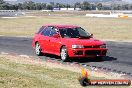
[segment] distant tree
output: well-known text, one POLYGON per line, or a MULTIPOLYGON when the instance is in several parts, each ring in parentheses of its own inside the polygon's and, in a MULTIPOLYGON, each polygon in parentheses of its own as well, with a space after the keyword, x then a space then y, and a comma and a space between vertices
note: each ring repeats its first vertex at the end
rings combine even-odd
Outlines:
POLYGON ((31 10, 35 9, 35 3, 31 1, 27 1, 25 2, 20 6, 22 7, 18 7, 23 9, 26 10, 31 10))
POLYGON ((66 8, 71 8, 72 7, 69 3, 68 5, 67 3, 66 8))
POLYGON ((115 10, 121 10, 123 8, 121 7, 123 6, 119 5, 115 7, 115 10))
POLYGON ((96 10, 96 5, 95 4, 91 4, 91 10, 96 10))
POLYGON ((50 6, 51 4, 53 8, 55 5, 55 3, 54 2, 50 2, 50 6))
POLYGON ((18 10, 18 5, 16 4, 14 5, 13 6, 13 10, 18 10))
POLYGON ((24 2, 22 5, 22 8, 25 10, 29 10, 28 2, 24 2))
POLYGON ((23 10, 23 8, 22 3, 18 3, 18 8, 19 10, 23 10))
POLYGON ((98 3, 97 6, 98 9, 101 10, 102 10, 103 6, 102 3, 98 3))
POLYGON ((109 6, 102 6, 102 10, 111 10, 111 7, 109 6))
POLYGON ((130 10, 132 10, 132 3, 130 6, 130 10))
POLYGON ((91 4, 89 2, 85 1, 84 1, 81 6, 81 9, 84 10, 91 10, 91 4))
POLYGON ((122 9, 125 10, 129 10, 129 6, 130 5, 126 4, 122 6, 122 9))
POLYGON ((53 6, 49 4, 46 6, 47 10, 53 10, 53 6))
POLYGON ((4 6, 5 1, 4 3, 4 0, 0 0, 0 10, 4 9, 3 4, 4 6))
POLYGON ((35 4, 36 10, 42 10, 42 8, 43 8, 41 3, 37 3, 35 4))
MULTIPOLYGON (((34 6, 35 8, 35 3, 33 1, 29 1, 28 0, 27 5, 29 8, 27 9, 31 10, 34 10, 35 9, 34 6)), ((37 3, 36 2, 36 4, 37 4, 37 3)))
POLYGON ((41 7, 42 9, 46 9, 46 3, 41 3, 41 7))
POLYGON ((74 2, 74 8, 80 8, 81 7, 81 3, 80 2, 76 2, 75 4, 74 2))
POLYGON ((61 4, 60 3, 56 3, 55 6, 55 8, 60 8, 61 4))
POLYGON ((68 5, 64 4, 59 3, 59 7, 62 8, 66 8, 67 6, 68 5))
POLYGON ((0 0, 0 4, 4 4, 6 2, 4 0, 0 0))
POLYGON ((60 3, 50 2, 49 4, 45 3, 36 3, 31 0, 27 0, 27 1, 23 3, 11 4, 7 3, 3 0, 0 0, 0 10, 40 10, 44 9, 53 10, 53 8, 70 8, 72 7, 77 8, 81 8, 83 10, 96 10, 97 7, 99 10, 132 10, 132 4, 122 4, 124 5, 120 4, 115 4, 114 2, 111 6, 103 5, 102 3, 94 4, 92 2, 92 4, 87 1, 83 1, 82 3, 78 2, 74 3, 73 5, 69 4, 64 4, 60 3))

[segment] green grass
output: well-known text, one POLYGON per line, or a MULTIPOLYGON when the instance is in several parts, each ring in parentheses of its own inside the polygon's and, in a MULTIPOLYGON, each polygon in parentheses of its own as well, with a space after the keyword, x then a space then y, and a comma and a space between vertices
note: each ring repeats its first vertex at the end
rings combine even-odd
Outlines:
MULTIPOLYGON (((79 73, 74 72, 67 70, 56 68, 50 68, 47 66, 38 65, 24 64, 20 63, 16 63, 7 59, 6 57, 0 56, 0 87, 3 88, 83 88, 79 83, 77 79, 80 75, 79 73)), ((113 86, 108 87, 104 86, 97 86, 96 88, 118 88, 118 86, 112 87, 113 86)), ((91 77, 90 75, 90 79, 101 79, 103 78, 91 77)), ((87 88, 95 88, 94 86, 91 86, 87 88)), ((124 86, 119 88, 130 88, 124 86)))
POLYGON ((132 27, 131 22, 132 24, 132 18, 125 19, 117 18, 91 18, 80 16, 65 16, 67 17, 61 16, 37 16, 39 17, 34 17, 30 18, 26 17, 27 18, 22 17, 24 18, 7 19, 0 18, 0 35, 13 36, 33 36, 34 34, 42 25, 47 24, 69 24, 78 25, 86 29, 88 32, 93 33, 95 38, 100 39, 106 39, 123 40, 132 40, 132 36, 131 35, 132 31, 132 27))
MULTIPOLYGON (((24 64, 20 64, 12 62, 7 61, 5 58, 1 57, 0 60, 0 87, 5 88, 60 88, 64 86, 64 88, 74 88, 74 83, 81 87, 78 83, 77 78, 79 75, 78 73, 72 72, 65 70, 55 68, 57 69, 51 69, 47 67, 32 65, 24 64)), ((76 85, 75 86, 76 88, 76 85)))

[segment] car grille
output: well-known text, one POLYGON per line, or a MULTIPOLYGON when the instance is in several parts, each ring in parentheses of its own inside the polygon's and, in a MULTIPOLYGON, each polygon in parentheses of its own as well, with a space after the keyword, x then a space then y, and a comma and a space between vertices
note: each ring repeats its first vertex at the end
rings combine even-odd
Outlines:
POLYGON ((97 51, 93 50, 87 50, 89 51, 85 51, 85 55, 100 55, 101 53, 101 51, 95 50, 97 51))
POLYGON ((100 46, 98 45, 94 46, 84 46, 84 48, 100 48, 100 46))

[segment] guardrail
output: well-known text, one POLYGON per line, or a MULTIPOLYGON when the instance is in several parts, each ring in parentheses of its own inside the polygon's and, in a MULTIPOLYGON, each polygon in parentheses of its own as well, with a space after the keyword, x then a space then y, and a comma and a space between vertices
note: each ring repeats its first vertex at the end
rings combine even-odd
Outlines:
POLYGON ((0 16, 4 16, 6 17, 10 16, 8 17, 13 16, 20 16, 25 15, 25 12, 21 11, 11 10, 0 10, 0 16))

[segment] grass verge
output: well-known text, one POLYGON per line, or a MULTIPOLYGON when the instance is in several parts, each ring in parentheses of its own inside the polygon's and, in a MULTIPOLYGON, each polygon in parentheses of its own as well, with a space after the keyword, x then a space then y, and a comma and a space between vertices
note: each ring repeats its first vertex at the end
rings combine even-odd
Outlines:
POLYGON ((131 31, 132 33, 132 27, 131 22, 132 24, 132 18, 125 19, 115 18, 91 18, 80 16, 57 16, 53 14, 54 15, 49 16, 45 16, 27 17, 23 17, 11 19, 8 19, 0 18, 0 35, 13 36, 33 36, 34 34, 42 25, 47 24, 69 24, 78 25, 86 29, 88 32, 93 33, 95 38, 99 39, 103 39, 120 40, 132 40, 131 31))
POLYGON ((82 87, 78 84, 78 81, 76 80, 79 74, 78 73, 65 70, 61 69, 52 69, 45 66, 32 65, 26 64, 19 64, 14 62, 10 62, 4 57, 0 57, 0 84, 1 88, 74 88, 78 86, 82 87))
MULTIPOLYGON (((64 69, 58 68, 52 68, 47 65, 42 65, 31 63, 32 64, 27 63, 23 63, 18 59, 24 59, 22 58, 17 58, 19 62, 19 63, 11 58, 1 55, 0 56, 0 87, 3 88, 82 88, 82 87, 79 83, 77 79, 80 75, 81 74, 73 71, 72 71, 64 69)), ((101 86, 95 88, 118 88, 118 87, 114 87, 110 86, 111 87, 101 86)), ((90 78, 94 79, 98 79, 100 78, 90 76, 90 78)), ((131 87, 126 87, 122 86, 124 87, 120 87, 121 88, 129 88, 131 87)), ((87 88, 94 88, 94 86, 91 86, 87 88)), ((52 67, 54 67, 53 65, 52 67)))

